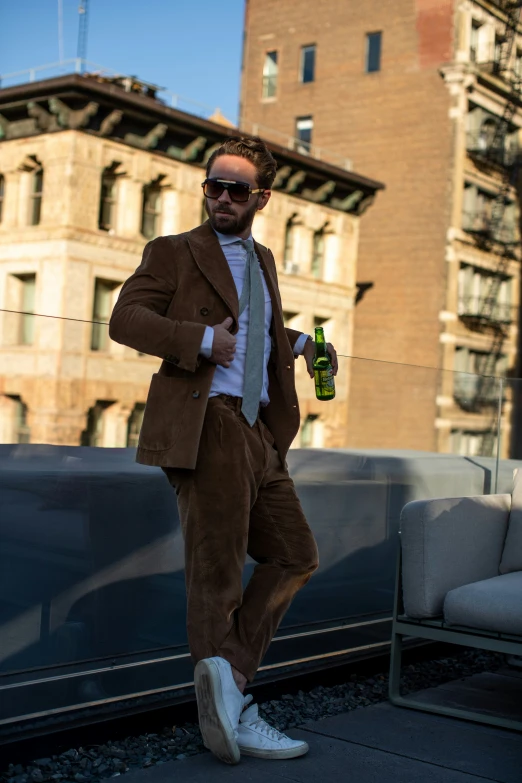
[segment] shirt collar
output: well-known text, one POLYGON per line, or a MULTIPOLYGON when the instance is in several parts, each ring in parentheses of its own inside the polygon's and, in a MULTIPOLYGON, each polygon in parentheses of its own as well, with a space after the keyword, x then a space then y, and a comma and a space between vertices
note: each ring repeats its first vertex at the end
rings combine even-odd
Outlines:
MULTIPOLYGON (((233 243, 241 240, 241 238, 235 235, 226 235, 221 233, 214 230, 219 242, 222 247, 233 243)), ((253 239, 252 235, 251 233, 247 239, 253 239)))

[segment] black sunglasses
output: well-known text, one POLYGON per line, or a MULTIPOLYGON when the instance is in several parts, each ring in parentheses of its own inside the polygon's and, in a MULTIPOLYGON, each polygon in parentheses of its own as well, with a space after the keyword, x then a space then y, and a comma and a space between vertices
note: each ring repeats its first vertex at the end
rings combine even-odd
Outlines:
POLYGON ((202 184, 204 194, 207 198, 216 199, 220 197, 226 188, 232 202, 247 202, 251 194, 263 192, 265 189, 261 188, 253 189, 246 183, 217 179, 206 179, 202 184))

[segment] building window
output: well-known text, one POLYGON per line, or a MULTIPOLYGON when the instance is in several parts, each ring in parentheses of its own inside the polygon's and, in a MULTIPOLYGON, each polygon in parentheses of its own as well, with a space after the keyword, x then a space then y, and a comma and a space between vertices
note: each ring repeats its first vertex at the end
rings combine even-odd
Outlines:
POLYGON ((135 448, 138 446, 139 436, 143 420, 145 407, 145 403, 136 403, 128 420, 127 441, 127 447, 135 448))
POLYGON ((512 305, 513 289, 513 279, 508 277, 499 277, 486 270, 467 264, 462 264, 459 270, 458 281, 458 315, 465 321, 469 320, 472 327, 477 317, 481 317, 477 326, 482 326, 485 322, 509 324, 514 320, 514 310, 512 305))
POLYGON ((285 230, 284 253, 284 271, 288 273, 298 273, 298 264, 294 262, 295 238, 295 232, 296 228, 295 219, 295 215, 287 220, 285 230))
POLYGON ((497 71, 502 61, 503 45, 504 47, 505 39, 501 36, 496 33, 494 44, 494 61, 497 71))
POLYGON ((2 222, 3 212, 3 208, 5 196, 5 180, 4 176, 0 174, 0 223, 2 222))
POLYGON ((22 285, 22 316, 21 323, 20 344, 25 345, 33 345, 34 341, 35 321, 35 317, 34 313, 35 307, 36 274, 19 275, 22 285))
POLYGON ((452 454, 457 454, 463 456, 481 456, 485 445, 489 440, 493 449, 489 453, 483 456, 491 456, 497 453, 497 433, 489 430, 474 430, 452 429, 450 439, 450 449, 452 454))
POLYGON ((330 317, 314 316, 313 321, 313 325, 314 331, 316 327, 324 327, 330 319, 330 317))
POLYGON ((27 421, 27 406, 18 395, 6 395, 14 402, 14 419, 13 423, 14 437, 14 442, 19 443, 30 443, 30 430, 27 421))
POLYGON ((471 28, 470 37, 470 62, 478 62, 479 42, 479 33, 481 25, 479 22, 473 19, 471 28))
POLYGON ((157 236, 159 227, 159 222, 161 211, 161 187, 156 183, 152 183, 143 187, 142 219, 141 224, 141 233, 146 239, 151 239, 157 236))
POLYGON ((118 282, 100 279, 95 279, 92 321, 91 350, 96 351, 107 351, 109 344, 109 339, 108 324, 113 306, 114 294, 116 290, 121 284, 118 282))
POLYGON ((321 278, 323 274, 325 243, 325 238, 324 229, 319 230, 314 232, 313 239, 312 261, 311 270, 312 275, 317 279, 321 278))
POLYGON ((297 143, 296 147, 297 151, 303 154, 307 154, 310 153, 312 141, 313 127, 313 116, 304 116, 296 119, 296 134, 297 143))
POLYGON ((300 444, 301 448, 309 448, 314 446, 314 436, 316 428, 316 423, 319 417, 317 414, 309 414, 304 421, 301 428, 301 433, 300 444))
POLYGON ((315 69, 316 45, 302 46, 301 53, 301 59, 300 78, 302 83, 309 83, 315 81, 315 69))
POLYGON ((515 76, 518 80, 522 79, 522 50, 517 48, 515 55, 514 64, 514 72, 515 76))
POLYGON ((32 175, 31 200, 30 205, 30 225, 39 225, 41 218, 41 210, 43 191, 43 169, 41 168, 34 171, 32 175))
POLYGON ((278 52, 276 51, 266 52, 263 70, 263 84, 262 95, 263 99, 272 98, 276 97, 278 73, 278 52))
POLYGON ((104 169, 101 180, 100 208, 99 209, 99 229, 106 231, 114 228, 115 216, 117 178, 112 167, 104 169))
POLYGON ((366 73, 379 72, 381 69, 382 31, 367 34, 366 39, 366 73))
POLYGON ((504 354, 494 358, 485 351, 479 351, 463 346, 457 346, 454 355, 454 397, 456 401, 464 410, 473 411, 484 405, 496 405, 499 399, 500 389, 499 376, 503 378, 507 369, 507 358, 504 354))
POLYGON ((103 445, 104 416, 105 410, 115 403, 112 401, 97 400, 94 406, 89 409, 87 416, 87 424, 86 428, 81 435, 81 446, 98 447, 103 445))
POLYGON ((30 273, 28 274, 9 274, 6 279, 5 294, 5 306, 6 310, 4 324, 4 340, 6 345, 33 345, 35 336, 35 308, 36 274, 30 273))
POLYGON ((291 311, 283 311, 283 319, 285 327, 293 328, 292 326, 293 320, 299 316, 301 314, 291 311))

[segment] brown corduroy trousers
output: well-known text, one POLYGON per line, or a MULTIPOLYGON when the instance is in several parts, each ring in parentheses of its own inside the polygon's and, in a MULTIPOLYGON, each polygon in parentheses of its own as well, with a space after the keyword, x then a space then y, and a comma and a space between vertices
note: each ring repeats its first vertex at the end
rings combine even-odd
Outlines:
POLYGON ((241 399, 222 395, 209 398, 195 470, 163 468, 176 490, 180 517, 185 543, 185 563, 187 598, 187 625, 189 645, 194 663, 206 657, 222 656, 251 682, 295 593, 305 585, 318 565, 317 546, 304 515, 293 484, 274 447, 272 436, 260 417, 251 428, 240 411, 241 399), (245 590, 242 586, 242 573, 247 553, 257 562, 254 572, 245 590))

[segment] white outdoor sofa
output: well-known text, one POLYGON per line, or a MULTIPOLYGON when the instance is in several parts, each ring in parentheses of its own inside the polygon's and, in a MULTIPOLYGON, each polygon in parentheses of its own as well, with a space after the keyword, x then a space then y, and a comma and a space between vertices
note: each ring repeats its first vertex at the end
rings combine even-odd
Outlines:
POLYGON ((393 622, 389 692, 391 702, 397 705, 522 730, 522 721, 451 707, 434 705, 400 693, 401 650, 403 637, 414 637, 467 646, 514 655, 522 655, 522 470, 516 470, 512 494, 501 494, 411 501, 405 505, 401 513, 400 547, 393 622))

